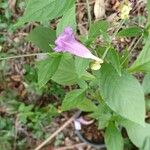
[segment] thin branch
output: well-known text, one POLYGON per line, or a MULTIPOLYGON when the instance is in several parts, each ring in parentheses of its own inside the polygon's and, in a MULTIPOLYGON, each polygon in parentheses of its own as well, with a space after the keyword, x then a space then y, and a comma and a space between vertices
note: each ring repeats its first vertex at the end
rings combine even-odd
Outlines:
POLYGON ((84 143, 80 143, 78 144, 73 145, 69 146, 66 146, 54 149, 55 150, 64 150, 77 148, 86 146, 88 144, 84 143))
POLYGON ((1 60, 15 59, 18 58, 28 57, 40 55, 50 54, 48 53, 35 53, 31 54, 26 54, 22 55, 12 56, 1 58, 0 59, 1 60))

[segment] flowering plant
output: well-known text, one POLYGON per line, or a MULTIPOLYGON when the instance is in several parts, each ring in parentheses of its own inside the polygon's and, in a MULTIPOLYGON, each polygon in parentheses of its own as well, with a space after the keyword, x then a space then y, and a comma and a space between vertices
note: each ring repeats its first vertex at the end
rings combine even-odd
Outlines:
MULTIPOLYGON (((150 125, 145 122, 145 95, 150 93, 150 87, 147 86, 150 81, 148 72, 150 72, 150 36, 148 31, 149 29, 149 19, 145 27, 132 24, 132 26, 127 27, 129 20, 129 14, 132 7, 128 4, 122 5, 120 13, 121 20, 113 33, 109 32, 111 29, 111 24, 107 21, 99 21, 92 23, 90 22, 88 35, 78 37, 80 40, 75 39, 76 28, 75 1, 73 0, 48 0, 28 0, 26 10, 23 16, 16 25, 18 26, 28 22, 35 21, 42 23, 37 27, 28 35, 27 40, 37 45, 41 50, 46 52, 46 57, 37 63, 38 73, 38 83, 41 88, 50 80, 62 85, 69 86, 71 90, 66 95, 61 106, 61 112, 75 109, 79 109, 85 112, 88 112, 91 117, 97 120, 100 129, 105 129, 105 142, 108 150, 123 150, 124 144, 124 139, 118 126, 123 126, 126 130, 129 138, 133 144, 142 149, 146 150, 146 147, 149 147, 150 135, 150 125), (134 41, 130 45, 125 47, 120 53, 113 41, 115 39, 122 39, 127 37, 134 41), (53 30, 48 27, 44 27, 43 23, 61 16, 63 17, 59 20, 56 31, 53 30), (131 60, 132 52, 142 40, 143 42, 142 50, 135 61, 131 60), (135 78, 134 73, 138 73, 140 72, 144 73, 145 77, 142 84, 135 78), (100 39, 100 44, 96 42, 96 39, 100 39), (56 10, 55 6, 59 6, 56 10)), ((149 5, 148 1, 148 10, 150 13, 149 5)))

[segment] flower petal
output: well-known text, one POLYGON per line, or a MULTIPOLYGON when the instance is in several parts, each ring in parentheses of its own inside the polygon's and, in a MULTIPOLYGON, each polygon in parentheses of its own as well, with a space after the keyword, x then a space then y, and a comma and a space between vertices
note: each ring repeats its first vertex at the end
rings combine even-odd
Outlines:
POLYGON ((72 54, 80 57, 92 59, 98 61, 100 61, 101 63, 102 60, 94 55, 82 44, 76 40, 75 39, 72 28, 68 27, 66 27, 63 33, 57 38, 55 42, 56 46, 54 49, 55 51, 60 52, 68 52, 72 54))

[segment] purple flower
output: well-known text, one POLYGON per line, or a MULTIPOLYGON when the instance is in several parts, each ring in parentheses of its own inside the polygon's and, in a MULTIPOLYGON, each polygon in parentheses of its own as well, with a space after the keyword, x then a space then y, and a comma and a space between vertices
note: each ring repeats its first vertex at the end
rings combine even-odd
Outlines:
POLYGON ((92 60, 98 61, 102 63, 103 61, 103 60, 95 56, 83 45, 75 39, 72 28, 70 27, 66 27, 63 33, 57 38, 55 42, 56 46, 54 49, 56 52, 68 52, 72 54, 80 57, 94 59, 92 60))

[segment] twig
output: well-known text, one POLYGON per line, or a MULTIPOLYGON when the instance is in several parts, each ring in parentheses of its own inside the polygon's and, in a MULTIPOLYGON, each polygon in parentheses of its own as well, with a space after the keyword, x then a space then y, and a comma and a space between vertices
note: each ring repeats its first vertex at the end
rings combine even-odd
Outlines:
POLYGON ((74 116, 73 116, 65 123, 56 131, 42 143, 36 148, 35 149, 35 150, 39 150, 49 142, 51 141, 49 140, 51 140, 59 133, 67 126, 74 120, 79 113, 78 111, 74 116))
POLYGON ((88 144, 84 143, 81 143, 79 144, 72 145, 70 146, 66 146, 54 149, 55 150, 63 150, 72 149, 85 146, 88 144))
POLYGON ((86 0, 87 7, 88 15, 89 26, 91 26, 92 21, 91 17, 92 19, 91 15, 90 8, 89 0, 86 0))
POLYGON ((15 59, 18 58, 28 57, 40 55, 50 54, 48 53, 35 53, 31 54, 26 54, 22 55, 12 56, 1 58, 0 59, 1 60, 15 59))

